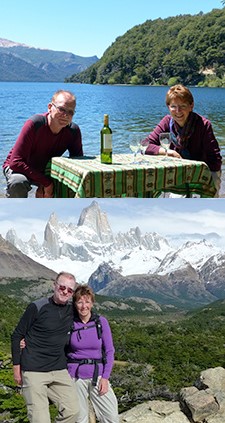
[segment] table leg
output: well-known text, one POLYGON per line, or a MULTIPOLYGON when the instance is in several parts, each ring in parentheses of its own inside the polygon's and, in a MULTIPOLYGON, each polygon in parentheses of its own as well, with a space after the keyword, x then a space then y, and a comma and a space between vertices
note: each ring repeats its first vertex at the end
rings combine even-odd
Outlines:
POLYGON ((190 198, 191 196, 190 191, 190 187, 188 183, 184 184, 186 185, 186 198, 190 198))

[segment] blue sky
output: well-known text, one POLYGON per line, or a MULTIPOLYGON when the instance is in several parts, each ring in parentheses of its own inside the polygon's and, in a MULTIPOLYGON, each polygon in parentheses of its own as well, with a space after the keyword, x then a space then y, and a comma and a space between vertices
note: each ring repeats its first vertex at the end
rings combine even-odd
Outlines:
MULTIPOLYGON (((114 233, 121 231, 124 232, 139 225, 142 232, 156 232, 162 235, 186 233, 198 233, 205 234, 211 232, 216 232, 225 238, 225 199, 131 199, 96 199, 102 212, 106 212, 109 223, 114 233)), ((0 234, 4 237, 7 231, 11 228, 15 229, 18 236, 25 241, 29 240, 32 233, 36 235, 39 241, 43 241, 43 232, 46 224, 50 216, 53 211, 58 217, 59 221, 69 223, 77 224, 81 211, 92 203, 93 199, 33 199, 31 198, 27 200, 23 199, 0 199, 0 234)))
POLYGON ((148 20, 183 14, 196 14, 200 12, 206 13, 215 8, 222 9, 221 0, 199 0, 195 1, 165 0, 158 1, 142 0, 135 1, 131 0, 83 0, 79 1, 73 0, 60 1, 56 0, 41 0, 33 2, 29 0, 0 0, 0 38, 4 38, 39 48, 44 48, 71 52, 78 55, 87 57, 96 55, 100 58, 108 47, 120 36, 137 24, 141 24, 148 20))

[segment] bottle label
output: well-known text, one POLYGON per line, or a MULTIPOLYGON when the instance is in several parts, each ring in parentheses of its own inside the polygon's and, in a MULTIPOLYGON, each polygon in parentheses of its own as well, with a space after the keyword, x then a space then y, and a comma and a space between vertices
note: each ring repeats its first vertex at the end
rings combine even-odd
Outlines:
POLYGON ((103 149, 106 150, 112 150, 112 134, 103 134, 103 149))

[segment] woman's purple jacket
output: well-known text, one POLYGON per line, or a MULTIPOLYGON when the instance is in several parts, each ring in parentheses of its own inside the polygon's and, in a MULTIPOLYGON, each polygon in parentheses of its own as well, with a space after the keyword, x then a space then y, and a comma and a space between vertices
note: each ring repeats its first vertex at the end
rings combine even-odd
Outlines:
MULTIPOLYGON (((67 354, 68 360, 73 359, 102 359, 102 349, 103 347, 106 359, 106 363, 98 363, 99 371, 98 375, 104 378, 109 379, 112 370, 114 359, 114 346, 110 327, 106 318, 100 315, 100 320, 102 328, 102 335, 99 340, 96 326, 92 317, 86 325, 77 318, 72 327, 77 330, 72 332, 70 340, 69 353, 67 354)), ((84 364, 80 365, 77 363, 72 363, 68 362, 68 369, 70 376, 74 378, 89 379, 93 378, 94 364, 84 364)))

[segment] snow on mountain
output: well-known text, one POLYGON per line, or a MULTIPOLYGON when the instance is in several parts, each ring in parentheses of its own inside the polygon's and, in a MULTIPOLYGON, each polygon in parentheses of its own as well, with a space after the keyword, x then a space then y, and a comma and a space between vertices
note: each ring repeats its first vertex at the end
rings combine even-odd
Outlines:
POLYGON ((6 47, 6 48, 10 47, 21 46, 28 47, 27 45, 20 43, 9 40, 2 38, 0 38, 0 47, 6 47))
POLYGON ((182 247, 178 249, 177 254, 179 254, 182 258, 186 260, 196 269, 200 269, 207 260, 212 256, 216 255, 221 252, 221 249, 218 247, 213 246, 213 245, 205 240, 201 240, 203 241, 195 242, 186 242, 182 247))
POLYGON ((187 242, 180 247, 177 251, 168 253, 162 261, 159 266, 155 271, 155 273, 163 275, 173 272, 182 268, 186 268, 191 265, 195 270, 199 270, 207 261, 211 257, 218 254, 221 250, 219 248, 214 246, 203 239, 203 240, 196 242, 187 242))
POLYGON ((26 255, 56 272, 66 270, 76 275, 78 282, 86 283, 93 272, 103 263, 108 263, 113 270, 117 271, 123 276, 134 274, 153 274, 158 273, 162 275, 190 266, 197 270, 212 256, 219 253, 219 249, 213 246, 204 240, 196 242, 187 242, 178 249, 171 247, 167 239, 154 232, 142 234, 138 227, 132 228, 126 233, 121 232, 114 236, 105 213, 101 211, 97 202, 93 201, 87 208, 83 209, 77 225, 70 223, 60 222, 56 214, 52 213, 45 227, 43 244, 39 245, 34 234, 27 243, 18 238, 14 229, 9 229, 5 238, 26 255))
POLYGON ((159 275, 165 275, 169 273, 171 273, 182 268, 187 268, 189 265, 189 263, 178 254, 173 252, 171 252, 167 254, 158 267, 158 268, 155 269, 155 273, 159 275))

